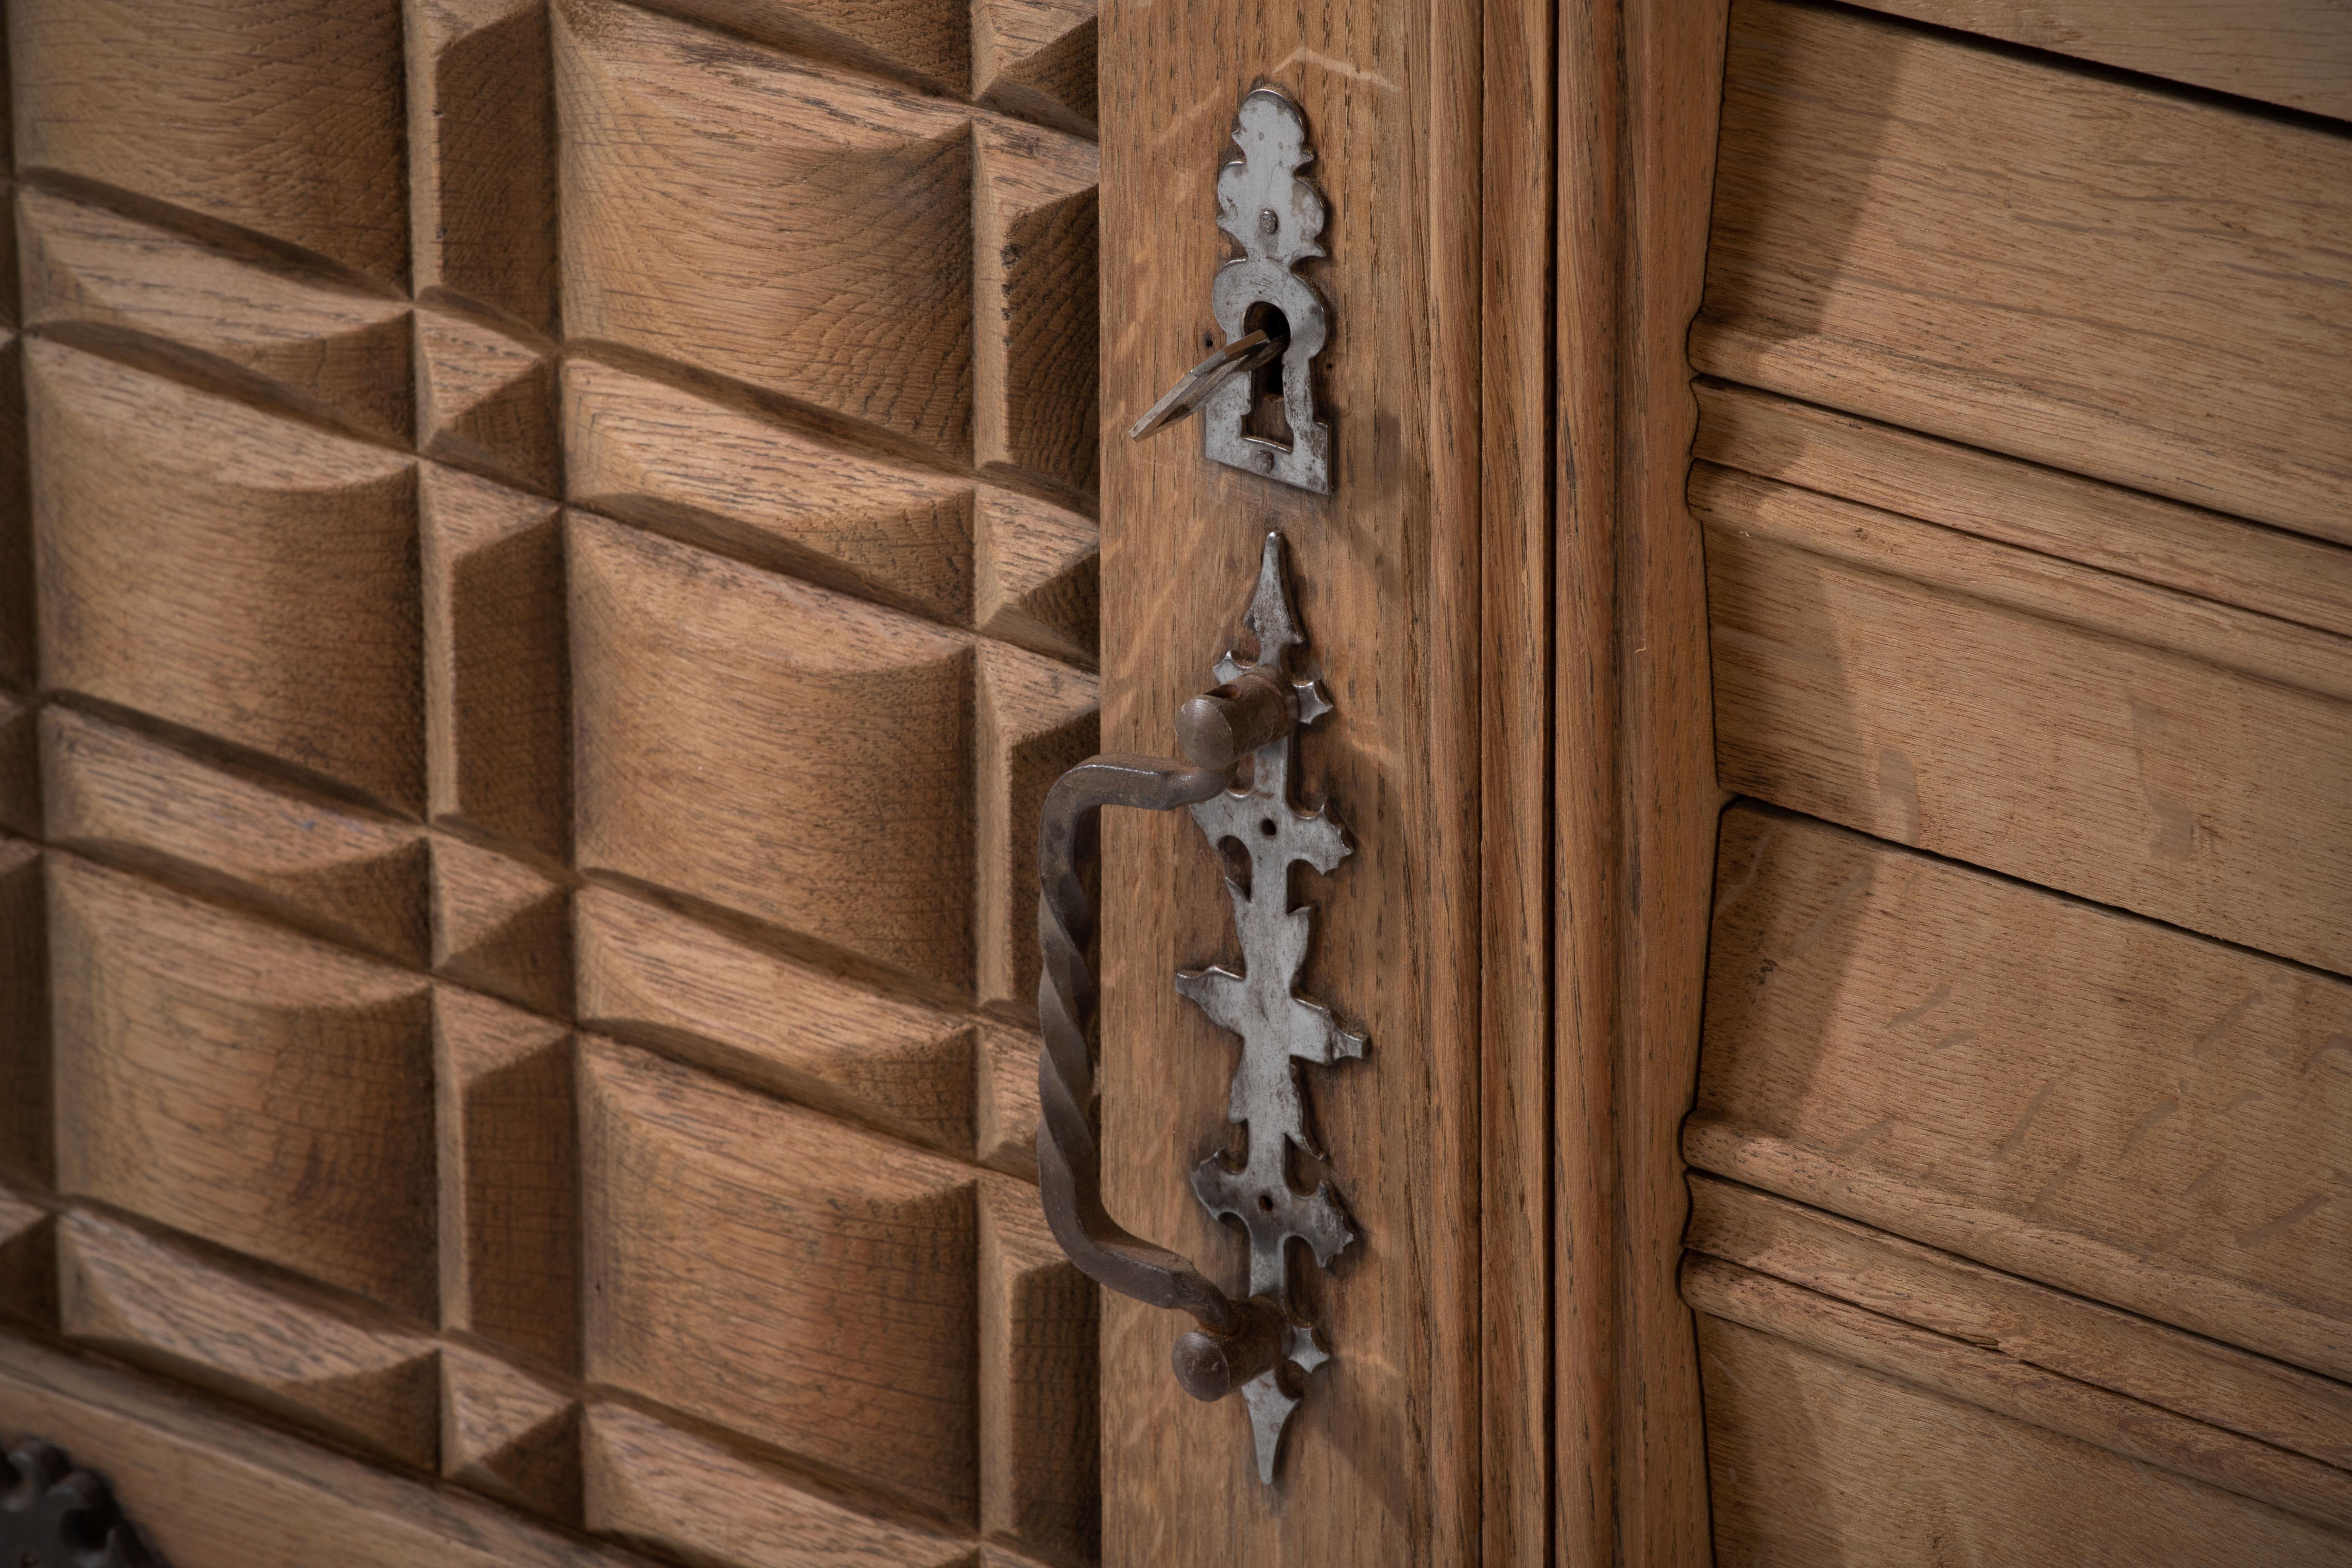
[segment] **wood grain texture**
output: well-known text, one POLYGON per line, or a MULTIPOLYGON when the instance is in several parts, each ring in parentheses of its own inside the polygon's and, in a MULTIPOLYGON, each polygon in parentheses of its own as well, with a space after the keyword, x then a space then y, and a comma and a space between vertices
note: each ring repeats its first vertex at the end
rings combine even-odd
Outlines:
POLYGON ((234 774, 137 731, 54 704, 39 715, 47 842, 217 899, 244 905, 285 923, 400 963, 420 964, 427 948, 427 845, 415 826, 345 810, 234 774))
POLYGON ((1717 1317, 1699 1321, 1717 1560, 1771 1568, 1910 1568, 1955 1561, 2081 1564, 2106 1568, 2157 1562, 2193 1568, 2340 1564, 2352 1559, 2352 1540, 2336 1530, 2080 1440, 1717 1317))
POLYGON ((1699 1252, 2091 1385, 2352 1471, 2352 1387, 2071 1295, 1736 1184, 1695 1174, 1689 1247, 1699 1252))
POLYGON ((566 887, 527 864, 446 835, 432 838, 433 968, 436 973, 538 1013, 563 1017, 571 1013, 572 972, 569 904, 566 887))
POLYGON ((60 1327, 69 1337, 225 1394, 373 1454, 430 1469, 437 1451, 437 1396, 434 1343, 424 1336, 347 1318, 323 1304, 231 1274, 186 1249, 94 1215, 76 1212, 63 1216, 58 1226, 60 1327))
POLYGON ((16 196, 26 321, 51 337, 163 363, 374 440, 405 444, 413 424, 410 310, 404 303, 278 267, 38 188, 26 188, 16 196))
POLYGON ((0 1188, 0 1313, 22 1325, 52 1331, 57 1325, 56 1246, 53 1217, 48 1210, 0 1188))
POLYGON ((1060 774, 1099 750, 1098 688, 1096 679, 1047 658, 983 643, 975 649, 978 811, 975 915, 979 997, 1028 1014, 1035 1005, 1040 956, 1033 911, 1039 882, 1037 855, 1040 814, 1046 791, 1060 774))
POLYGON ((646 1559, 554 1533, 461 1491, 419 1484, 217 1412, 211 1405, 131 1373, 80 1360, 14 1335, 0 1336, 0 1435, 11 1442, 35 1432, 79 1455, 100 1455, 117 1496, 174 1568, 316 1568, 320 1542, 331 1541, 342 1568, 645 1568, 646 1559))
POLYGON ((1763 481, 1702 472, 1696 500, 1706 520, 1719 773, 1726 786, 1878 835, 2338 972, 2352 972, 2352 800, 2337 784, 2352 762, 2352 642, 1763 481))
POLYGON ((1703 414, 1694 457, 1720 465, 2323 631, 2352 636, 2352 552, 2306 537, 2247 524, 2238 520, 1744 387, 1702 380, 1696 389, 1703 414))
MULTIPOLYGON (((1555 1153, 1553 931, 1559 885, 1602 867, 1597 845, 1554 842, 1554 821, 1582 826, 1576 802, 1561 811, 1551 796, 1554 670, 1612 658, 1601 626, 1587 641, 1561 647, 1555 640, 1556 595, 1569 582, 1553 563, 1570 498, 1554 492, 1555 435, 1566 432, 1576 467, 1608 437, 1576 416, 1614 405, 1607 393, 1570 415, 1557 405, 1555 374, 1561 355, 1585 355, 1558 385, 1574 397, 1590 384, 1585 373, 1615 358, 1615 302, 1549 335, 1559 217, 1579 203, 1557 187, 1591 174, 1577 154, 1605 160, 1616 150, 1616 124, 1573 151, 1530 128, 1557 126, 1559 95, 1582 65, 1557 58, 1584 43, 1549 5, 1482 5, 1484 100, 1475 107, 1479 182, 1480 760, 1481 907, 1480 1437, 1484 1562, 1582 1561, 1591 1550, 1613 1554, 1594 1514, 1612 1509, 1613 1411, 1587 1403, 1596 1368, 1617 1356, 1608 1317, 1559 1309, 1574 1294, 1581 1309, 1612 1292, 1615 1260, 1570 1273, 1560 1270, 1557 1237, 1573 1235, 1576 1256, 1610 1255, 1613 1244, 1560 1210, 1557 1197, 1608 1191, 1610 1172, 1591 1182, 1553 1184, 1570 1165, 1605 1164, 1614 1152, 1564 1141, 1555 1153), (1581 1337, 1554 1347, 1554 1315, 1577 1322, 1581 1337), (1555 1426, 1552 1401, 1564 1398, 1570 1420, 1555 1426)), ((1564 264, 1612 277, 1622 236, 1607 222, 1570 226, 1589 248, 1564 264)), ((1578 106, 1586 115, 1616 119, 1622 102, 1608 92, 1578 106)), ((1608 1076, 1593 1107, 1607 1116, 1608 1076)), ((1564 780, 1568 792, 1602 780, 1564 780)))
POLYGON ((589 1026, 648 1045, 698 1066, 904 1139, 964 1154, 972 1150, 976 1020, 875 991, 750 945, 640 900, 591 886, 576 900, 580 1017, 589 1026))
POLYGON ((2352 15, 2329 0, 1862 0, 1869 8, 2335 118, 2352 119, 2352 15))
POLYGON ((1697 1110, 1686 1142, 1694 1164, 2003 1268, 2333 1375, 2352 1376, 2352 1213, 2338 1178, 2352 1079, 2352 984, 1833 829, 1741 806, 1727 816, 1697 1110))
POLYGON ((31 0, 10 16, 17 168, 55 171, 132 191, 270 237, 394 287, 407 279, 407 227, 404 205, 402 46, 399 0, 364 0, 324 9, 306 0, 173 0, 160 7, 142 0, 31 0))
MULTIPOLYGON (((1103 521, 1104 747, 1168 755, 1176 709, 1212 683, 1271 528, 1284 531, 1308 647, 1301 663, 1327 682, 1338 711, 1302 741, 1299 795, 1329 802, 1360 848, 1333 876, 1300 891, 1316 904, 1315 940, 1298 985, 1370 1038, 1366 1062, 1309 1076, 1316 1120, 1361 1241, 1304 1293, 1334 1352, 1291 1423, 1276 1487, 1259 1483, 1241 1408, 1190 1401, 1167 1371, 1176 1317, 1109 1297, 1102 1326, 1104 1562, 1182 1568, 1242 1562, 1456 1563, 1480 1552, 1480 867, 1478 325, 1480 24, 1466 5, 1383 0, 1334 6, 1213 0, 1181 8, 1122 0, 1102 11, 1103 521), (1238 97, 1262 73, 1301 102, 1330 216, 1308 274, 1334 304, 1318 398, 1333 411, 1333 497, 1317 497, 1202 460, 1195 435, 1129 442, 1124 428, 1198 359, 1213 327, 1207 282, 1228 249, 1211 206, 1238 97)), ((1181 815, 1109 814, 1104 825, 1101 1048, 1106 1198, 1125 1225, 1193 1258, 1223 1286, 1241 1280, 1242 1246, 1202 1211, 1185 1177, 1210 1151, 1222 1148, 1234 1046, 1171 988, 1176 969, 1235 960, 1221 861, 1181 815)))
MULTIPOLYGON (((1695 1346, 1675 1277, 1685 1208, 1677 1134, 1696 1073, 1715 810, 1702 552, 1681 489, 1694 421, 1685 337, 1702 289, 1725 20, 1720 4, 1561 7, 1557 141, 1555 540, 1552 781, 1553 1227, 1554 1549, 1563 1562, 1703 1564, 1707 1561, 1706 1492, 1695 1346)), ((1508 637, 1489 644, 1490 659, 1516 657, 1508 637)), ((1508 1253, 1491 1254, 1490 1277, 1509 1272, 1508 1253)), ((1489 394, 1489 442, 1499 436, 1489 394)), ((1507 117, 1492 134, 1518 134, 1507 117)))
POLYGON ((959 94, 969 85, 971 18, 967 6, 950 0, 663 0, 662 10, 714 24, 793 53, 841 62, 883 75, 899 77, 934 91, 959 94))
POLYGON ((2000 545, 1806 490, 1701 463, 1693 466, 1689 490, 1694 510, 1715 534, 1782 545, 2024 613, 2338 700, 2352 700, 2352 639, 2054 559, 2042 552, 2000 545))
POLYGON ((946 984, 968 984, 972 963, 971 659, 969 639, 890 612, 575 512, 568 521, 579 865, 635 878, 760 917, 873 961, 946 984))
POLYGON ((579 1343, 580 1210, 573 1055, 565 1027, 453 988, 440 988, 436 999, 434 1028, 435 1110, 438 1178, 438 1298, 440 1325, 520 1350, 567 1373, 576 1365, 579 1343))
POLYGON ((1068 1261, 1048 1228, 1033 1186, 993 1176, 979 1184, 980 1515, 982 1530, 1028 1542, 1060 1559, 1092 1563, 1099 1551, 1097 1339, 1098 1289, 1068 1261))
POLYGON ((431 1002, 425 980, 152 887, 55 851, 48 858, 58 1191, 93 1197, 425 1318, 433 1310, 434 1198, 431 1002))
POLYGON ((977 1225, 972 1172, 730 1087, 639 1050, 586 1037, 581 1059, 587 1378, 705 1417, 954 1521, 971 1523, 976 1510, 977 1225))
POLYGON ((0 688, 0 831, 36 835, 41 831, 43 812, 41 800, 39 725, 40 705, 29 696, 16 696, 0 688))
POLYGON ((418 452, 530 491, 553 495, 560 485, 556 406, 557 361, 541 346, 480 321, 448 310, 420 309, 415 312, 417 419, 415 437, 418 452))
POLYGON ((439 1351, 440 1398, 439 1469, 444 1476, 484 1494, 566 1522, 577 1523, 581 1517, 582 1486, 580 1406, 570 1396, 491 1357, 462 1345, 444 1344, 439 1351))
POLYGON ((420 805, 424 784, 415 471, 412 461, 53 343, 32 342, 26 349, 43 680, 48 687, 98 697, 212 735, 398 807, 420 805))
POLYGON ((886 1563, 905 1568, 957 1568, 971 1560, 970 1542, 918 1527, 870 1518, 796 1485, 784 1472, 622 1405, 598 1402, 587 1413, 584 1442, 588 1525, 687 1561, 757 1568, 863 1568, 886 1563))
POLYGON ((1685 1297, 1699 1310, 1788 1338, 1852 1363, 2270 1505, 2342 1531, 2352 1523, 2352 1474, 2005 1356, 1999 1351, 1929 1331, 1719 1259, 1692 1255, 1682 1271, 1685 1297))
POLYGON ((1034 1143, 1040 1115, 1037 1063, 1043 1042, 1034 1035, 1000 1026, 982 1026, 975 1056, 979 1081, 975 1098, 974 1157, 980 1163, 1034 1182, 1038 1174, 1034 1143))
POLYGON ((604 341, 687 362, 840 414, 956 458, 970 454, 972 315, 972 137, 969 111, 898 89, 813 69, 758 46, 604 0, 556 0, 555 65, 560 121, 562 289, 567 334, 574 342, 604 341))
MULTIPOLYGON (((9 685, 28 689, 34 683, 37 658, 36 615, 29 479, 24 414, 23 339, 15 332, 0 328, 0 701, 9 685)), ((0 235, 9 226, 0 223, 0 235)))
POLYGON ((1094 0, 976 0, 971 8, 973 93, 983 104, 1078 135, 1093 137, 1097 109, 1097 6, 1094 0))
POLYGON ((563 405, 568 498, 579 505, 813 583, 950 623, 965 622, 973 604, 974 486, 931 470, 860 456, 705 396, 591 361, 572 360, 563 369, 563 405))
POLYGON ((1705 311, 1692 336, 1692 358, 1703 371, 1986 448, 2332 540, 2352 543, 2343 500, 2352 480, 2352 296, 2341 238, 2352 209, 2352 142, 2322 130, 2076 72, 1873 17, 1761 0, 1738 0, 1726 83, 1723 150, 1705 311))
POLYGON ((570 844, 572 789, 563 548, 557 510, 548 502, 437 465, 421 465, 419 507, 423 588, 424 691, 429 809, 435 819, 471 827, 544 856, 562 857, 570 844))
POLYGON ((1026 126, 982 121, 974 126, 974 460, 984 469, 1001 468, 1090 494, 1097 480, 1097 157, 1095 146, 1026 126))
POLYGON ((53 1182, 53 1147, 49 948, 45 878, 39 848, 29 841, 0 836, 0 1173, 35 1188, 47 1188, 53 1182))
POLYGON ((419 296, 453 295, 505 314, 543 333, 556 329, 555 184, 550 40, 546 0, 404 0, 408 152, 407 190, 413 242, 414 286, 419 296))
POLYGON ((977 494, 973 622, 986 635, 1090 668, 1097 660, 1099 612, 1099 531, 1092 521, 1026 496, 985 487, 977 494))

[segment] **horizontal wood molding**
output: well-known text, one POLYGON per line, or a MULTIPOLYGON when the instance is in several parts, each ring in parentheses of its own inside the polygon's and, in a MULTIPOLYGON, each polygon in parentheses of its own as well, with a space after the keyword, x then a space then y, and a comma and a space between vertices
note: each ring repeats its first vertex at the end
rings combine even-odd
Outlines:
POLYGON ((1984 47, 1883 17, 1769 0, 1736 0, 1726 77, 1722 142, 1705 308, 1690 341, 1695 363, 1708 374, 2313 535, 2352 543, 2344 498, 2352 480, 2352 264, 2340 241, 2352 215, 2352 138, 1984 47))
MULTIPOLYGON (((1994 1412, 2018 1423, 2071 1437, 2300 1516, 2336 1531, 2352 1532, 2352 1474, 2051 1372, 1955 1337, 1932 1332, 1721 1259, 1694 1255, 1683 1268, 1684 1295, 1697 1310, 1792 1342, 1823 1354, 1994 1412)), ((2352 1533, 2345 1534, 2339 1550, 2352 1550, 2352 1533)))
MULTIPOLYGON (((1697 459, 1919 520, 2318 630, 2352 636, 2352 550, 2108 484, 1750 388, 1703 378, 1696 386, 1702 414, 1694 455, 1697 459)), ((2291 671, 2303 643, 2290 640, 2281 651, 2291 671)))
MULTIPOLYGON (((2352 638, 2222 605, 2193 594, 2138 582, 2116 573, 1905 518, 1895 513, 1706 463, 1695 464, 1690 483, 1693 510, 1708 526, 1742 541, 1768 541, 2107 637, 2183 655, 2200 663, 2347 702, 2352 700, 2352 638)), ((2348 561, 2352 552, 2322 545, 2348 561)))
POLYGON ((2341 1568, 2347 1544, 2344 1532, 2242 1495, 1853 1362, 1797 1341, 1710 1314, 1699 1319, 1718 1561, 1756 1568, 1874 1568, 1925 1560, 2029 1563, 2167 1564, 2168 1568, 2341 1568))
POLYGON ((1701 470, 1693 493, 1706 517, 1718 770, 1727 787, 1878 835, 2343 973, 2352 973, 2352 706, 2338 696, 2352 670, 2341 639, 1727 470, 1701 470))
POLYGON ((1736 1183, 1694 1174, 1691 1249, 1918 1327, 2345 1470, 2352 1470, 2352 1386, 1934 1249, 1736 1183))
POLYGON ((1684 1134, 1693 1164, 2008 1270, 2336 1376, 2352 1376, 2352 1214, 2332 1199, 2330 1169, 2311 1152, 2341 1147, 2343 1087, 2352 1079, 2352 984, 1812 822, 1742 805, 1726 816, 1697 1111, 1684 1134))
POLYGON ((1873 9, 2338 119, 2352 120, 2352 12, 2332 0, 1854 0, 1873 9))

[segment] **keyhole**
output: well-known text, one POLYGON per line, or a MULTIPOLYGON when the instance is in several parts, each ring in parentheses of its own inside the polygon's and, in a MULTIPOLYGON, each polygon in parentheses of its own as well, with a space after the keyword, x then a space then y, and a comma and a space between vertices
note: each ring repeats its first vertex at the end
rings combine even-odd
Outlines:
MULTIPOLYGON (((1253 372, 1250 410, 1242 426, 1244 437, 1290 449, 1294 442, 1283 395, 1284 355, 1253 372)), ((1284 311, 1268 302, 1260 301, 1249 306, 1243 322, 1244 334, 1263 330, 1272 336, 1287 339, 1290 328, 1284 311)))

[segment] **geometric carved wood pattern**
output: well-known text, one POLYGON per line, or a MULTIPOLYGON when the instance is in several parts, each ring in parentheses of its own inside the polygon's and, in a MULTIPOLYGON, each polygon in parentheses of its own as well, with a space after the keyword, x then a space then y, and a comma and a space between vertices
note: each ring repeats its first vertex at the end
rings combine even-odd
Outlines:
MULTIPOLYGON (((1045 1234, 1034 1192, 1034 836, 1045 785, 1096 744, 1094 17, 1087 0, 880 5, 862 0, 19 0, 13 7, 14 224, 0 372, 0 1321, 108 1353, 384 1468, 438 1479, 616 1545, 708 1563, 1084 1563, 1096 1553, 1094 1293, 1045 1234)), ((179 1568, 222 1563, 213 1523, 148 1507, 126 1474, 124 1505, 179 1568)))

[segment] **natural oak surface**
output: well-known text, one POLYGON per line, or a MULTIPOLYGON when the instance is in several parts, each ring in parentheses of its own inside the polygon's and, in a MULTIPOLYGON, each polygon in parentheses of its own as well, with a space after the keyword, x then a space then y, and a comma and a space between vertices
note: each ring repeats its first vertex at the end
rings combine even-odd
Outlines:
POLYGON ((2352 270, 2340 239, 2352 216, 2352 137, 2095 77, 1853 13, 1759 0, 1734 4, 1706 303, 1690 342, 1696 369, 1936 435, 2342 542, 2352 542, 2344 498, 2352 478, 2352 270))
MULTIPOLYGON (((1303 1292, 1335 1352, 1292 1420, 1278 1488, 1260 1484, 1240 1407, 1191 1401, 1167 1373, 1173 1315, 1112 1297, 1104 1312, 1105 1556, 1171 1567, 1261 1562, 1435 1563, 1475 1558, 1481 1531, 1479 1333, 1479 769, 1477 323, 1479 30, 1475 11, 1423 4, 1156 5, 1123 0, 1103 10, 1103 183, 1105 746, 1169 754, 1175 712, 1229 645, 1270 528, 1285 531, 1310 668, 1328 685, 1337 711, 1300 741, 1299 796, 1330 801, 1357 852, 1299 895, 1318 906, 1299 986, 1370 1042, 1364 1063, 1305 1075, 1329 1172, 1362 1238, 1303 1292), (1320 497, 1202 460, 1194 427, 1130 443, 1122 431, 1215 341, 1209 281, 1230 247, 1215 224, 1215 184, 1241 90, 1261 71, 1300 101, 1331 215, 1306 274, 1335 301, 1317 393, 1332 410, 1334 495, 1320 497)), ((1184 816, 1131 816, 1105 825, 1104 887, 1151 892, 1108 902, 1102 933, 1106 1198, 1123 1223, 1238 1284, 1244 1258, 1234 1230, 1207 1218, 1184 1178, 1203 1156, 1223 1148, 1234 1043, 1173 990, 1175 970, 1235 960, 1221 859, 1184 816)))
MULTIPOLYGON (((2352 551, 2343 237, 2352 226, 2352 136, 2340 128, 1843 8, 1736 0, 1706 303, 1690 339, 1699 418, 1687 497, 1705 531, 1718 779, 1745 802, 1721 818, 1696 1102, 1682 1133, 1694 1201, 1681 1294, 1698 1314, 1717 1558, 1737 1563, 2352 1563, 2352 1236, 2343 1201, 2352 1116, 2352 551)), ((2332 8, 1890 0, 1873 8, 2304 108, 2342 110, 2329 54, 2351 37, 2332 8)))
POLYGON ((639 1562, 582 1531, 699 1565, 1084 1564, 1098 1555, 1094 1293, 1045 1237, 1034 1191, 1036 802, 1097 740, 1093 6, 580 0, 189 0, 10 6, 15 132, 0 347, 0 1438, 39 1433, 104 1469, 173 1565, 639 1562), (131 1363, 201 1400, 68 1360, 58 1346, 131 1363))

